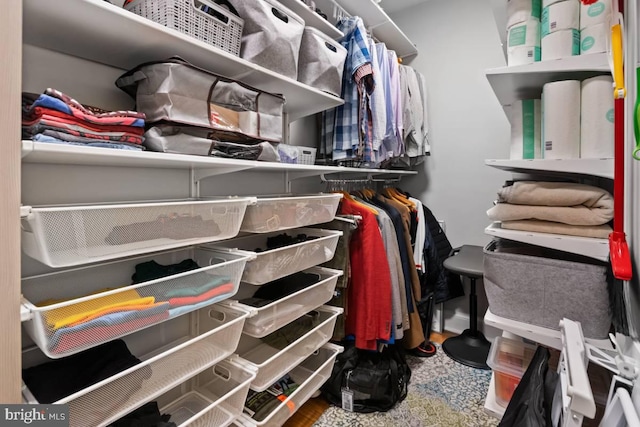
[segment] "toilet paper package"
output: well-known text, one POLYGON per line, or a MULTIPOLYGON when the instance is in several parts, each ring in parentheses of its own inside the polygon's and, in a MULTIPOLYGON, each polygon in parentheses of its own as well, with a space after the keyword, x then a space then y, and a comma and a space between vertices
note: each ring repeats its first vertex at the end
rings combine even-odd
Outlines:
POLYGON ((581 86, 581 133, 580 158, 614 158, 614 102, 612 94, 613 88, 613 80, 611 76, 598 76, 582 81, 581 86))
POLYGON ((594 26, 600 24, 604 24, 609 25, 609 21, 612 13, 612 0, 598 0, 597 2, 589 5, 582 4, 580 14, 580 27, 581 29, 594 26))
POLYGON ((582 29, 580 33, 581 42, 580 43, 580 55, 606 52, 609 44, 609 33, 610 29, 609 24, 605 24, 603 23, 582 29))
POLYGON ((548 83, 543 86, 543 93, 542 97, 543 107, 543 159, 568 159, 580 157, 580 120, 581 98, 581 82, 577 80, 566 80, 548 83))
POLYGON ((507 50, 509 66, 520 65, 535 62, 540 60, 540 22, 535 19, 531 19, 523 23, 517 24, 509 28, 507 39, 508 46, 507 50))
POLYGON ((511 131, 510 159, 514 160, 523 159, 539 159, 542 157, 541 152, 541 99, 518 100, 512 104, 510 113, 511 131))
POLYGON ((542 9, 541 30, 541 35, 543 38, 547 35, 557 31, 573 29, 579 30, 580 26, 580 0, 566 0, 550 5, 542 9))
POLYGON ((541 47, 541 57, 542 61, 565 58, 566 57, 575 56, 580 54, 580 30, 571 29, 554 32, 542 38, 541 47))
POLYGON ((521 23, 533 18, 534 19, 540 20, 542 7, 541 4, 541 0, 507 0, 507 29, 516 24, 521 23))

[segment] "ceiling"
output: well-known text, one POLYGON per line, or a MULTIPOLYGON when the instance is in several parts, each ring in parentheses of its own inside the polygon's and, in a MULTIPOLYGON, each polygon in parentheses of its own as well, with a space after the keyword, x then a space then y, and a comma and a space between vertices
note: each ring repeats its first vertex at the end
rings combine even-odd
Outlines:
POLYGON ((380 6, 388 13, 392 13, 415 6, 425 2, 429 0, 380 0, 380 6))

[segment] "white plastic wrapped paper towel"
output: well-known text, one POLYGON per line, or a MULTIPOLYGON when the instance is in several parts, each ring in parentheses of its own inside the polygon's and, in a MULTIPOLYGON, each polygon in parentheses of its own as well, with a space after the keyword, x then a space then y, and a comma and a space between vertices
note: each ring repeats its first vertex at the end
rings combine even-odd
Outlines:
POLYGON ((541 59, 544 61, 564 58, 566 57, 575 56, 580 54, 580 30, 570 29, 572 30, 564 30, 555 32, 548 35, 542 39, 541 48, 541 59))
POLYGON ((531 18, 540 20, 542 7, 541 6, 541 0, 507 0, 507 29, 518 23, 525 22, 531 18))
POLYGON ((568 159, 580 157, 580 119, 581 97, 581 82, 577 80, 567 80, 548 83, 543 86, 543 158, 548 159, 568 159))
POLYGON ((507 51, 508 55, 508 66, 520 65, 535 62, 540 60, 540 22, 536 19, 531 19, 523 23, 514 25, 508 31, 507 41, 508 45, 507 51))
POLYGON ((529 100, 519 100, 512 104, 510 115, 511 131, 510 159, 514 160, 523 159, 539 159, 542 157, 541 152, 541 99, 531 99, 529 100))
POLYGON ((612 12, 612 0, 598 0, 597 2, 589 5, 581 4, 580 21, 580 29, 600 24, 609 24, 609 20, 612 12))
POLYGON ((557 31, 573 29, 579 30, 580 26, 580 0, 565 0, 545 7, 542 11, 541 28, 541 35, 543 38, 547 35, 557 31))
POLYGON ((580 158, 614 158, 614 121, 613 80, 611 76, 597 76, 583 81, 581 85, 581 135, 580 158))
POLYGON ((581 42, 580 45, 580 53, 581 55, 606 52, 609 44, 609 35, 610 29, 609 24, 599 24, 582 29, 580 33, 581 42))

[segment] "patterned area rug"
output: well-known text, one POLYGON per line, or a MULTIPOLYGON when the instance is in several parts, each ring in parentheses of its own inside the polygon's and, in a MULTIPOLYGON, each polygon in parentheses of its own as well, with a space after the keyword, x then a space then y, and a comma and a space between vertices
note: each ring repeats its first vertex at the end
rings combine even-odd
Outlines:
POLYGON ((401 426, 420 427, 496 427, 499 421, 484 412, 484 402, 491 376, 491 371, 485 371, 467 367, 451 360, 438 345, 437 355, 425 359, 408 356, 408 362, 412 370, 412 375, 408 395, 405 400, 391 410, 385 413, 363 414, 351 413, 334 406, 328 408, 313 426, 317 427, 397 427, 401 426))

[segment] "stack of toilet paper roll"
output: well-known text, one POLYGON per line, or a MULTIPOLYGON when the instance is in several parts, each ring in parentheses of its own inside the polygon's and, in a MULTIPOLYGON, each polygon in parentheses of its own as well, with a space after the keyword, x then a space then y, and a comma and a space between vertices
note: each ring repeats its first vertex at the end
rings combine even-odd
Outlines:
POLYGON ((539 61, 541 57, 540 48, 540 34, 541 0, 507 0, 507 53, 509 66, 521 65, 539 61))
POLYGON ((514 103, 510 112, 511 130, 510 159, 537 159, 612 158, 614 153, 613 80, 611 76, 598 76, 582 81, 570 80, 547 83, 543 88, 542 100, 538 99, 521 100, 514 103))
POLYGON ((565 58, 566 57, 575 56, 580 54, 580 22, 581 4, 580 0, 543 0, 543 4, 541 23, 541 57, 542 61, 565 58))
POLYGON ((580 21, 581 37, 580 46, 582 55, 589 54, 606 52, 609 44, 610 22, 612 11, 612 0, 598 0, 597 2, 589 5, 581 5, 580 16, 580 21))

